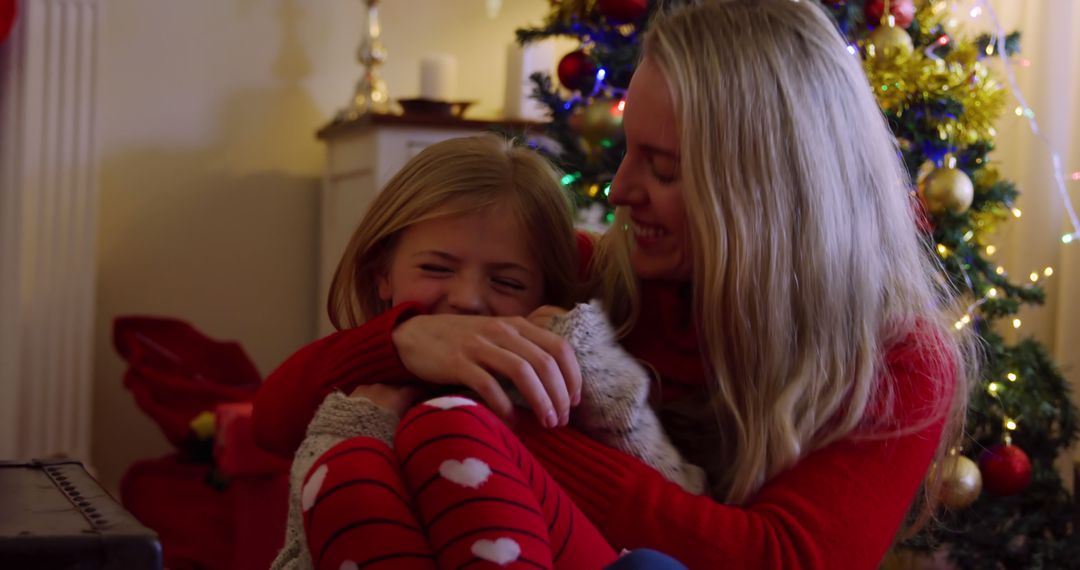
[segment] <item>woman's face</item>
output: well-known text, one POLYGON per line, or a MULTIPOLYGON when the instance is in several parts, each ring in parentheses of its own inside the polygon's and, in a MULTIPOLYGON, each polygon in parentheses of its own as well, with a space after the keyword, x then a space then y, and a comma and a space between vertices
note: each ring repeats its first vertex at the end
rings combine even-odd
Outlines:
POLYGON ((493 207, 476 212, 436 218, 414 224, 403 231, 399 238, 386 271, 377 277, 379 299, 395 305, 408 301, 419 302, 434 313, 510 316, 526 315, 541 305, 543 298, 543 281, 541 267, 529 249, 524 231, 507 207, 493 207))
POLYGON ((628 209, 632 235, 631 264, 636 274, 643 278, 689 281, 692 271, 690 242, 679 169, 680 141, 676 119, 666 77, 655 63, 646 58, 636 71, 627 91, 623 122, 627 146, 626 154, 614 179, 609 197, 610 202, 628 209))

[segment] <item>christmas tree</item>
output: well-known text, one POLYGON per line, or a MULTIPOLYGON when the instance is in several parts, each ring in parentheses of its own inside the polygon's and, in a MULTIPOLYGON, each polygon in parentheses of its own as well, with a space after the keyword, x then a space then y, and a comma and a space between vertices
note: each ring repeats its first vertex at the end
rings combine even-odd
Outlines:
MULTIPOLYGON (((1010 94, 988 65, 993 58, 1009 58, 1019 51, 1019 34, 970 36, 955 22, 955 7, 945 0, 827 0, 823 5, 847 39, 852 57, 860 57, 883 112, 893 130, 922 208, 922 229, 933 242, 946 274, 970 309, 956 317, 956 329, 972 328, 981 339, 984 352, 979 381, 974 389, 963 442, 952 455, 930 471, 944 478, 943 507, 935 522, 900 547, 918 551, 944 550, 958 568, 1080 568, 1080 529, 1073 528, 1076 506, 1053 463, 1078 437, 1077 411, 1071 402, 1068 386, 1042 345, 1030 338, 1010 343, 1002 332, 1021 325, 1017 315, 1021 305, 1042 303, 1044 294, 1039 282, 1052 274, 1050 267, 1016 280, 990 258, 994 252, 989 240, 999 224, 1018 214, 1016 186, 1001 178, 993 158, 995 122, 1006 110, 1010 94)), ((639 56, 642 35, 659 3, 654 0, 552 0, 551 12, 543 25, 518 31, 518 42, 526 43, 556 36, 578 39, 579 48, 565 55, 558 64, 558 84, 552 77, 534 75, 534 96, 550 110, 549 137, 559 144, 553 157, 566 173, 562 181, 580 208, 591 208, 612 220, 607 192, 624 150, 621 128, 622 99, 639 56)), ((663 5, 669 9, 687 1, 669 0, 663 5)))

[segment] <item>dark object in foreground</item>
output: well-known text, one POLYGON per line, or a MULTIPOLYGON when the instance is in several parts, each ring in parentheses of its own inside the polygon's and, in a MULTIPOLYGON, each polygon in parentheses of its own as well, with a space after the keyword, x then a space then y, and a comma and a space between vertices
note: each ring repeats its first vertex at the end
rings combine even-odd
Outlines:
POLYGON ((79 462, 67 460, 53 461, 0 461, 0 562, 0 567, 47 569, 62 568, 136 570, 162 568, 161 549, 156 535, 141 524, 110 497, 86 471, 79 462))

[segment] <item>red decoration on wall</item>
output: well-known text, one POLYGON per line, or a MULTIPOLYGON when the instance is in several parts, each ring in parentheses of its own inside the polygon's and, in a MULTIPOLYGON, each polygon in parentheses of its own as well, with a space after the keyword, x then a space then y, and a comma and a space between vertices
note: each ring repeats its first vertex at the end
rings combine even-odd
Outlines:
POLYGON ((3 43, 7 38, 14 24, 15 19, 17 15, 17 0, 0 0, 0 43, 3 43))

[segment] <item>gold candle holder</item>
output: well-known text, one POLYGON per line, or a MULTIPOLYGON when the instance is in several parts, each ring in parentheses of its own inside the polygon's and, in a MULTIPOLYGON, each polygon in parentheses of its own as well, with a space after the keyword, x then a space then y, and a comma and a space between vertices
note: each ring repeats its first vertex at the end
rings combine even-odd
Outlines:
POLYGON ((352 120, 369 113, 389 113, 392 109, 385 81, 380 77, 379 68, 387 59, 387 52, 381 41, 381 28, 378 15, 379 0, 364 0, 367 7, 367 26, 358 48, 357 59, 364 69, 363 75, 357 82, 353 96, 347 106, 338 113, 337 120, 342 121, 352 120))

